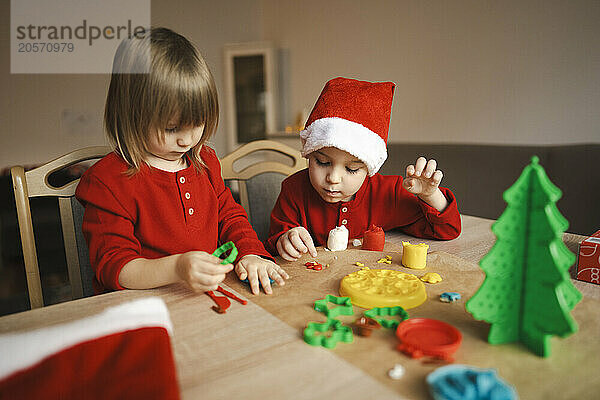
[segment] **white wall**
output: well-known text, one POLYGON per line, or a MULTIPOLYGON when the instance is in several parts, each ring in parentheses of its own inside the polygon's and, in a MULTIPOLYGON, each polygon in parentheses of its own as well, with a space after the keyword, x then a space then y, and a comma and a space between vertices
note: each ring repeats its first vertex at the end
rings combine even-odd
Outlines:
POLYGON ((325 82, 336 75, 375 81, 391 80, 396 86, 389 141, 416 142, 550 144, 600 142, 600 3, 596 0, 563 1, 559 0, 449 0, 443 1, 401 0, 346 1, 342 0, 263 0, 264 18, 264 36, 289 51, 290 113, 298 113, 304 107, 312 107, 325 82))

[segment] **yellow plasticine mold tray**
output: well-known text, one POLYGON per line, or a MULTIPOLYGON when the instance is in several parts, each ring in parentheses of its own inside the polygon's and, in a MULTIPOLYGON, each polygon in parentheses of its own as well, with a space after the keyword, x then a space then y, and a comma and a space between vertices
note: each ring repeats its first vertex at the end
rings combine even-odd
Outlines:
POLYGON ((413 308, 422 304, 427 298, 425 286, 416 276, 398 271, 382 269, 372 269, 365 267, 344 277, 341 281, 340 286, 340 295, 350 297, 352 304, 356 306, 368 309, 379 307, 394 307, 399 306, 405 309, 413 308))

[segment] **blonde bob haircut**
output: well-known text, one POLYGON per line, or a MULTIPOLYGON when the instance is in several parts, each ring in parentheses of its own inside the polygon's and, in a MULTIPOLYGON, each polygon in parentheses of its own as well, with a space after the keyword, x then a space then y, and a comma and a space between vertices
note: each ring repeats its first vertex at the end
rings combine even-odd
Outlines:
POLYGON ((215 132, 218 122, 219 109, 216 89, 213 77, 201 54, 186 38, 166 28, 151 28, 123 41, 117 49, 113 64, 113 69, 105 106, 104 123, 105 130, 111 144, 130 166, 127 173, 131 175, 139 171, 148 150, 147 144, 152 135, 157 135, 164 141, 166 126, 175 119, 177 127, 193 127, 204 126, 203 134, 200 142, 189 151, 188 155, 193 165, 199 170, 203 167, 200 153, 203 145, 215 132))

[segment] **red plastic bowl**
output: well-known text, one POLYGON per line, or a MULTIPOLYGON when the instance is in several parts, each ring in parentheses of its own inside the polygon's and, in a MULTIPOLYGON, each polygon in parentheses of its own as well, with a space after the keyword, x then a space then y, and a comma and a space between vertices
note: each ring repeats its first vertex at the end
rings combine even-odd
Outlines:
POLYGON ((419 358, 423 356, 428 356, 440 358, 445 360, 452 361, 452 356, 460 346, 462 339, 462 335, 458 329, 451 325, 441 321, 433 319, 419 318, 409 318, 399 324, 396 330, 396 335, 400 342, 397 349, 407 354, 413 358, 419 358))

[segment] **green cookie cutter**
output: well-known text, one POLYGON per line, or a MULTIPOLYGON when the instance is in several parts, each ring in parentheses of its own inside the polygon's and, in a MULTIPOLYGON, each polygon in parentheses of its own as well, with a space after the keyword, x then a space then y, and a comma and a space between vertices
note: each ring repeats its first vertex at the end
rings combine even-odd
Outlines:
POLYGON ((334 348, 338 342, 342 342, 351 343, 353 340, 353 334, 351 328, 342 324, 338 319, 328 318, 326 323, 309 322, 307 326, 304 330, 303 337, 306 343, 313 346, 321 346, 330 349, 334 348), (332 331, 331 336, 320 335, 316 333, 322 333, 332 331))
POLYGON ((221 262, 221 264, 230 264, 234 262, 238 255, 238 251, 233 242, 229 241, 219 247, 214 251, 212 255, 219 258, 229 250, 231 250, 230 254, 225 258, 221 262))
POLYGON ((403 308, 399 306, 394 307, 379 307, 373 308, 365 312, 364 311, 364 315, 377 321, 382 327, 389 329, 396 329, 399 323, 409 318, 407 311, 403 308), (398 316, 399 319, 380 318, 385 316, 398 316))
POLYGON ((348 297, 338 297, 331 295, 327 295, 324 299, 317 300, 314 304, 314 309, 325 314, 329 318, 334 318, 340 315, 353 315, 354 313, 350 298, 348 297), (328 308, 328 302, 336 305, 339 307, 328 308))

